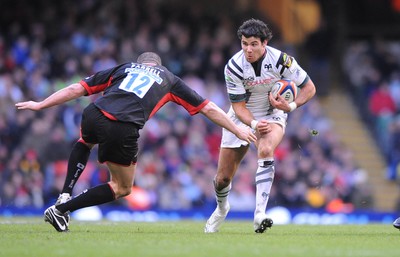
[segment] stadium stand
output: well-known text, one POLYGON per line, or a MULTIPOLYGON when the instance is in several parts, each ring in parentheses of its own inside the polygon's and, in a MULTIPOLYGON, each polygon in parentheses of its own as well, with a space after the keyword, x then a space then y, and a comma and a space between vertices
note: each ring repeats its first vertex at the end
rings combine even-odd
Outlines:
MULTIPOLYGON (((69 152, 79 133, 79 115, 85 105, 94 98, 81 99, 62 106, 37 113, 29 112, 16 112, 14 102, 29 98, 39 99, 71 82, 117 63, 135 59, 138 54, 145 50, 157 51, 162 55, 165 65, 178 74, 204 96, 210 98, 227 111, 228 105, 222 72, 226 59, 240 47, 237 41, 235 29, 244 17, 261 15, 252 9, 242 13, 237 10, 229 13, 219 12, 218 16, 214 15, 201 4, 169 6, 165 1, 75 1, 75 5, 65 0, 55 2, 16 0, 8 3, 9 8, 0 10, 1 31, 0 36, 0 206, 32 207, 41 208, 53 202, 62 186, 69 152)), ((374 208, 367 174, 355 161, 350 150, 343 145, 324 112, 319 100, 316 99, 291 114, 286 136, 277 152, 277 174, 270 200, 271 206, 283 205, 288 207, 326 209, 339 211, 374 208), (320 132, 316 137, 309 133, 311 128, 320 132), (339 201, 343 203, 339 209, 331 206, 339 201)), ((188 209, 215 205, 211 181, 215 174, 221 131, 200 117, 188 118, 183 110, 166 105, 149 123, 141 133, 141 149, 135 185, 145 190, 150 208, 173 209, 188 209)), ((232 210, 253 210, 252 201, 254 193, 253 185, 256 157, 254 153, 247 155, 238 172, 231 198, 232 210)), ((96 148, 76 188, 77 193, 90 185, 109 179, 105 167, 96 162, 96 148)), ((277 27, 273 29, 275 36, 271 45, 282 44, 277 27)), ((127 205, 123 200, 116 204, 127 205)), ((295 55, 291 47, 287 51, 295 55)))
POLYGON ((376 146, 380 151, 385 165, 383 169, 379 169, 376 175, 394 183, 387 183, 380 188, 381 198, 396 197, 397 200, 396 209, 398 209, 399 203, 399 198, 398 189, 395 182, 398 182, 400 171, 399 132, 400 94, 400 63, 398 59, 400 56, 400 45, 395 40, 386 40, 377 38, 375 41, 363 40, 359 40, 350 44, 345 55, 343 67, 350 90, 353 102, 356 103, 356 109, 362 118, 366 128, 368 128, 376 146), (390 188, 391 193, 385 191, 390 188))

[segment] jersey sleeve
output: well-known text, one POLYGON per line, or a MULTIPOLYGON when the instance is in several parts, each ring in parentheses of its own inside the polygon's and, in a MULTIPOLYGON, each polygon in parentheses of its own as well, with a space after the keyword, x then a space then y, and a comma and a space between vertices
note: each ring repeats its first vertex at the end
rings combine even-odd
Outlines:
POLYGON ((243 70, 233 58, 232 57, 226 65, 224 71, 226 85, 228 94, 233 94, 237 95, 246 94, 245 89, 243 85, 243 70))
POLYGON ((301 86, 308 77, 306 71, 302 69, 298 63, 295 58, 283 52, 281 52, 280 56, 276 65, 276 67, 280 72, 282 78, 289 79, 293 81, 294 81, 297 86, 301 86))
POLYGON ((85 88, 89 95, 95 94, 104 91, 109 85, 110 87, 115 71, 121 66, 117 66, 112 68, 101 71, 98 72, 92 75, 81 80, 79 83, 85 88))
POLYGON ((180 105, 186 109, 190 115, 194 115, 198 113, 205 105, 209 103, 209 101, 201 96, 195 91, 188 86, 183 80, 175 76, 172 89, 171 90, 171 101, 172 101, 180 105))
POLYGON ((224 71, 226 87, 227 87, 227 92, 229 96, 230 101, 233 102, 238 102, 245 101, 246 97, 246 91, 243 84, 243 70, 235 59, 236 54, 233 58, 231 58, 225 67, 224 71))

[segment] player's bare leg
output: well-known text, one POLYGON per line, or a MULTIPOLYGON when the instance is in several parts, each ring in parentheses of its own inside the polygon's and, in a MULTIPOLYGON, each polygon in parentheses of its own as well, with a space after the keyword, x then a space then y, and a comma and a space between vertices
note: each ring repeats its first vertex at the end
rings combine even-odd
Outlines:
POLYGON ((129 195, 131 192, 132 186, 134 181, 136 166, 136 164, 132 164, 129 166, 124 166, 108 162, 107 161, 107 165, 110 171, 111 176, 111 180, 109 183, 114 192, 116 200, 117 199, 129 195))
POLYGON ((213 233, 218 232, 220 227, 225 219, 230 209, 228 198, 229 193, 231 188, 231 183, 234 176, 240 163, 248 149, 248 146, 244 147, 245 146, 238 148, 221 148, 219 158, 217 174, 213 182, 216 195, 216 200, 217 204, 216 208, 210 217, 207 221, 204 229, 205 233, 213 233))

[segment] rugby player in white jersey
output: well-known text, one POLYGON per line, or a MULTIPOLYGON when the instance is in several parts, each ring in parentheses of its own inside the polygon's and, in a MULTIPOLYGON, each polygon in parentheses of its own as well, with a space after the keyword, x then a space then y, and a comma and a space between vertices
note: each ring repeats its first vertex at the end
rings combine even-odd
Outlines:
MULTIPOLYGON (((225 67, 225 77, 227 90, 231 103, 231 107, 228 114, 235 123, 240 126, 249 126, 255 131, 257 138, 256 144, 258 159, 258 168, 255 174, 256 194, 256 205, 254 213, 254 229, 256 233, 262 233, 274 223, 266 214, 266 209, 274 177, 274 152, 284 136, 288 113, 303 105, 311 99, 316 93, 315 85, 307 74, 299 65, 294 58, 275 48, 268 46, 272 33, 266 24, 259 20, 251 19, 246 21, 239 27, 237 34, 241 42, 242 49, 229 60, 225 67), (274 82, 282 78, 291 79, 301 89, 294 102, 289 103, 279 96, 275 99, 269 94, 274 82)), ((223 129, 217 173, 213 181, 216 194, 217 207, 205 224, 205 233, 212 233, 217 232, 229 212, 230 206, 228 200, 228 196, 231 189, 231 183, 239 165, 249 148, 249 143, 239 139, 232 133, 227 130, 223 129)))

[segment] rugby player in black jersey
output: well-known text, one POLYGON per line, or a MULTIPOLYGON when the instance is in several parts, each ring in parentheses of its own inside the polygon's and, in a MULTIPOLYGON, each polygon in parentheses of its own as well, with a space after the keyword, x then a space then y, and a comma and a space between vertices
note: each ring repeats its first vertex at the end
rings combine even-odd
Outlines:
POLYGON ((156 53, 146 52, 138 57, 137 62, 124 63, 112 68, 102 71, 83 79, 78 83, 74 83, 54 93, 42 101, 29 101, 16 103, 16 107, 21 110, 27 109, 37 111, 67 102, 82 96, 86 96, 102 92, 104 94, 85 108, 82 115, 81 128, 81 136, 74 146, 69 159, 66 178, 63 189, 56 203, 44 211, 44 219, 60 232, 68 231, 70 217, 69 213, 78 209, 110 202, 130 194, 134 179, 137 158, 139 131, 152 116, 167 102, 174 102, 184 107, 191 116, 200 113, 216 124, 232 132, 239 138, 249 143, 255 141, 256 137, 250 129, 244 129, 235 125, 222 109, 209 100, 205 99, 193 90, 179 78, 162 65, 160 57, 156 53), (90 150, 98 143, 98 162, 107 164, 111 177, 110 181, 84 191, 76 197, 71 198, 72 189, 84 169, 90 154, 90 150))

